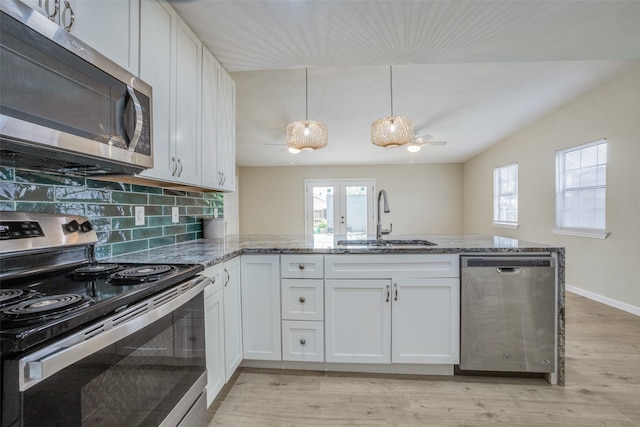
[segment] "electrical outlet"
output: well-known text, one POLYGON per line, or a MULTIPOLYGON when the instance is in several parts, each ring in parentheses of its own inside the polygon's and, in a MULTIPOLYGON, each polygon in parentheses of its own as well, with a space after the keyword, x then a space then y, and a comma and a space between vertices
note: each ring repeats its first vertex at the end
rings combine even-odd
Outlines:
POLYGON ((136 206, 135 209, 135 224, 136 226, 141 225, 145 225, 145 211, 144 206, 136 206))
POLYGON ((218 218, 219 214, 218 212, 218 208, 214 208, 213 211, 213 216, 214 218, 218 218))
POLYGON ((172 223, 179 223, 179 209, 177 206, 173 206, 171 210, 172 218, 172 223))

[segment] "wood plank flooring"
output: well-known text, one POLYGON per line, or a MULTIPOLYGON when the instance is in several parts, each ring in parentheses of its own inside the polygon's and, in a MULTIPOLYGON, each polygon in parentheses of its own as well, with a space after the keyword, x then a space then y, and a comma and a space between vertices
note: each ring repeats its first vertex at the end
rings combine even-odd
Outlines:
POLYGON ((552 386, 540 379, 489 378, 475 377, 430 377, 425 379, 387 378, 376 376, 317 373, 272 372, 244 369, 224 396, 216 400, 210 409, 210 426, 483 426, 496 424, 506 426, 640 426, 640 317, 607 306, 567 292, 566 329, 566 386, 552 386))

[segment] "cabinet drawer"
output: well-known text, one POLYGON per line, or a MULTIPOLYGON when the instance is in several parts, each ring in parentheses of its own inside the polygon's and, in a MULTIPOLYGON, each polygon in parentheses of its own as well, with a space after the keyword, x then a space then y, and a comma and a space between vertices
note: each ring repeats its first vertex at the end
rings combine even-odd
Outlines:
POLYGON ((323 280, 313 279, 282 279, 282 289, 281 293, 282 303, 282 319, 291 320, 323 320, 324 307, 323 300, 323 280))
POLYGON ((324 362, 324 327, 323 322, 317 321, 310 322, 302 321, 282 321, 283 356, 283 360, 288 361, 303 361, 324 362))
POLYGON ((459 256, 446 254, 428 254, 420 255, 416 254, 406 255, 346 255, 326 255, 325 260, 325 278, 341 278, 352 279, 414 277, 414 278, 427 277, 459 277, 459 256))
POLYGON ((281 273, 283 278, 323 278, 323 255, 281 255, 281 273))

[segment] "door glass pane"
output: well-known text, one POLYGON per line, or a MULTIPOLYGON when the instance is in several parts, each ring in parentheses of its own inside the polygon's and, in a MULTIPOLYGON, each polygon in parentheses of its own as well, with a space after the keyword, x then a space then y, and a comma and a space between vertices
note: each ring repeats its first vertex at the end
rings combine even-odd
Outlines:
POLYGON ((331 246, 333 242, 334 228, 334 196, 335 192, 333 187, 329 186, 313 186, 313 199, 312 203, 313 209, 312 215, 314 244, 316 247, 321 246, 331 246))
POLYGON ((346 231, 347 239, 366 239, 367 235, 367 218, 368 220, 367 209, 368 204, 367 197, 367 187, 358 185, 353 186, 347 185, 345 189, 346 217, 346 231))

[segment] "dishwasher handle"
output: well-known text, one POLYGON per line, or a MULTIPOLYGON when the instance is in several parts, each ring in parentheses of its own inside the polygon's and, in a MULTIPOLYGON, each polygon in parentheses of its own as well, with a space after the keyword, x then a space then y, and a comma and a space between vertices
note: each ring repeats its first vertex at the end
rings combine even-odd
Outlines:
POLYGON ((465 256, 461 256, 461 268, 478 267, 487 267, 496 268, 499 273, 516 273, 515 269, 520 269, 524 267, 555 267, 555 259, 550 256, 465 256))
POLYGON ((507 274, 515 274, 520 273, 520 267, 497 267, 496 270, 498 273, 507 274))

